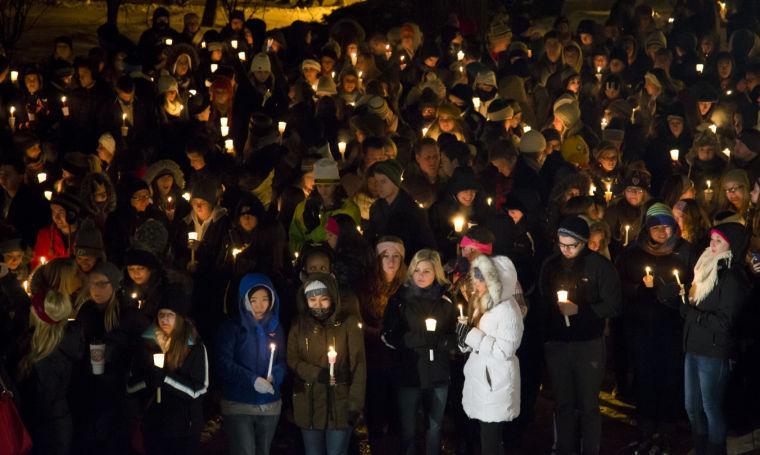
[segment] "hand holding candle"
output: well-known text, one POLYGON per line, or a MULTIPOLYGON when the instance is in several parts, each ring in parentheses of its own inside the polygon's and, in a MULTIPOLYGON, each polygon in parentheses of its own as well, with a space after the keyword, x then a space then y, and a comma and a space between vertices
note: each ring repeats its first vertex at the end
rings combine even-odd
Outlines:
POLYGON ((651 274, 652 270, 649 266, 645 266, 645 276, 643 277, 643 281, 645 285, 646 288, 653 288, 654 286, 654 279, 652 273, 651 274))
POLYGON ((673 273, 674 277, 675 275, 676 282, 680 289, 680 293, 681 297, 683 303, 686 303, 685 294, 685 289, 683 284, 680 279, 680 275, 678 270, 674 268, 673 273))
POLYGON ((707 179, 706 184, 706 188, 704 191, 704 197, 705 201, 709 203, 710 202, 712 201, 714 191, 711 187, 711 181, 707 179))
MULTIPOLYGON (((558 303, 567 303, 568 301, 568 291, 564 290, 558 290, 557 293, 558 303)), ((565 323, 566 327, 570 327, 570 322, 569 317, 568 315, 564 315, 565 323)))

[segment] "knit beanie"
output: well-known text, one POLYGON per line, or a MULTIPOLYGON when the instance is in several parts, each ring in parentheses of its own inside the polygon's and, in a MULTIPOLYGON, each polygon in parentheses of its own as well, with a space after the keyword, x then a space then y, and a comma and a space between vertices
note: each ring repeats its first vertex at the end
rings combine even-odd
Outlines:
POLYGON ((390 109, 385 99, 379 96, 373 96, 366 101, 367 111, 378 116, 383 119, 386 119, 390 111, 390 109))
POLYGON ((649 191, 651 178, 649 172, 642 170, 631 170, 625 177, 623 181, 623 188, 633 187, 637 187, 649 191))
POLYGON ((476 76, 473 85, 473 89, 479 85, 489 85, 497 88, 497 82, 495 73, 490 70, 479 72, 476 76))
POLYGON ((559 106, 554 109, 554 116, 558 118, 563 124, 566 128, 570 128, 578 122, 580 121, 580 117, 581 115, 579 107, 577 103, 573 102, 574 103, 569 103, 559 106))
POLYGON ((1 241, 0 242, 0 254, 9 253, 15 251, 24 251, 24 246, 23 241, 19 234, 15 234, 1 241))
POLYGON ((551 127, 550 128, 546 128, 541 131, 541 133, 544 137, 547 143, 553 140, 556 141, 561 141, 561 136, 559 132, 555 129, 551 127))
POLYGON ((733 256, 738 259, 742 258, 748 241, 746 228, 743 224, 736 222, 728 222, 715 225, 710 231, 711 235, 716 234, 720 235, 729 245, 733 256))
POLYGON ((536 130, 531 130, 522 135, 518 148, 521 153, 528 154, 540 153, 546 149, 546 140, 543 134, 536 130))
POLYGON ((301 71, 303 71, 307 69, 313 69, 317 71, 321 71, 321 64, 315 60, 311 59, 306 59, 302 62, 301 67, 301 71))
POLYGON ((63 159, 61 165, 62 169, 75 176, 82 177, 90 171, 90 161, 88 156, 83 153, 75 151, 66 154, 63 159))
POLYGON ((459 166, 454 171, 447 184, 449 191, 453 196, 462 191, 471 190, 480 191, 482 188, 472 168, 465 166, 459 166))
POLYGON ((745 128, 739 135, 737 139, 746 145, 752 152, 756 153, 760 153, 760 131, 753 129, 749 128, 745 128))
POLYGON ((163 94, 167 92, 173 91, 178 92, 178 84, 175 78, 169 75, 163 75, 159 77, 156 86, 156 90, 158 94, 163 94))
POLYGON ((403 259, 405 256, 405 247, 403 241, 399 238, 394 238, 387 236, 377 243, 376 248, 376 253, 379 257, 385 253, 391 254, 396 253, 400 255, 403 259))
POLYGON ((589 226, 585 220, 577 216, 566 218, 559 224, 558 231, 558 235, 568 236, 582 242, 587 242, 590 235, 590 231, 589 226))
POLYGON ((652 204, 646 212, 645 219, 645 227, 650 228, 656 226, 666 225, 674 228, 677 225, 671 209, 666 204, 659 202, 652 204))
POLYGON ((116 141, 110 133, 103 133, 98 140, 98 145, 101 146, 111 154, 115 153, 116 147, 116 141))
POLYGON ((487 120, 493 122, 504 121, 514 116, 514 112, 508 101, 503 99, 497 98, 490 103, 487 109, 487 120))
POLYGON ((250 72, 259 71, 271 73, 271 62, 269 57, 266 53, 260 52, 255 55, 252 60, 250 68, 250 72))
POLYGON ((308 283, 304 288, 304 294, 307 299, 311 297, 326 295, 330 295, 329 294, 328 288, 324 282, 317 280, 315 280, 308 283))
POLYGON ((218 185, 216 181, 210 178, 204 178, 195 182, 192 189, 191 194, 191 199, 201 199, 209 203, 212 209, 216 206, 217 200, 218 185))
POLYGON ((330 158, 322 158, 315 163, 314 166, 315 184, 333 184, 341 182, 337 162, 330 158))
POLYGON ((124 266, 127 267, 133 265, 143 266, 153 270, 159 269, 160 263, 158 258, 151 252, 144 249, 134 246, 125 252, 124 259, 124 266))
POLYGON ((172 284, 167 286, 161 294, 157 307, 158 310, 164 309, 172 311, 178 315, 185 316, 189 313, 189 298, 180 285, 176 284, 172 284))
POLYGON ((403 168, 394 158, 389 160, 381 161, 373 164, 368 170, 368 175, 371 176, 377 174, 381 174, 385 176, 396 186, 400 188, 403 177, 403 168))
POLYGON ((335 83, 331 76, 320 76, 317 83, 316 94, 318 97, 327 96, 332 96, 337 94, 337 88, 335 83))
POLYGON ((82 204, 80 199, 75 195, 69 192, 65 192, 57 193, 51 200, 49 205, 57 205, 62 207, 68 212, 72 213, 75 218, 79 216, 81 209, 82 204))
POLYGON ((95 273, 103 275, 107 277, 110 283, 114 289, 118 288, 123 276, 122 273, 117 266, 109 262, 101 261, 95 264, 95 265, 89 273, 90 276, 95 273))
POLYGON ((98 257, 103 256, 104 250, 104 246, 101 233, 92 220, 87 219, 83 221, 77 233, 74 247, 75 247, 75 256, 89 256, 98 257))
POLYGON ((165 255, 168 245, 169 235, 167 230, 163 223, 155 219, 150 218, 143 222, 136 230, 134 236, 134 247, 150 252, 159 258, 165 255))

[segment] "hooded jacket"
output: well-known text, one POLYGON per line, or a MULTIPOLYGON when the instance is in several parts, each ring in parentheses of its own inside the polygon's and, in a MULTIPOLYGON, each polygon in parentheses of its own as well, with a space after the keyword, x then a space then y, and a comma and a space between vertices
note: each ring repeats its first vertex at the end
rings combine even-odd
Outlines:
POLYGON ((238 315, 223 322, 218 332, 216 347, 217 373, 222 389, 224 400, 256 405, 272 403, 280 400, 280 387, 286 374, 285 349, 285 335, 279 320, 280 302, 271 280, 263 274, 249 274, 243 277, 238 288, 238 315), (260 322, 255 319, 250 309, 249 294, 253 289, 260 287, 267 289, 272 299, 269 310, 260 322), (275 356, 272 368, 274 394, 262 394, 254 390, 254 383, 259 376, 266 379, 271 352, 270 347, 272 343, 275 347, 275 356))
POLYGON ((464 367, 465 380, 462 395, 462 405, 468 417, 484 422, 512 421, 520 414, 520 368, 516 352, 520 344, 523 332, 523 323, 521 311, 514 297, 517 281, 517 273, 515 267, 506 256, 497 256, 492 258, 482 255, 473 260, 472 267, 480 269, 485 279, 491 305, 481 317, 477 325, 470 330, 465 339, 466 349, 470 354, 464 367))
POLYGON ((364 408, 366 378, 366 365, 363 334, 358 317, 344 309, 335 279, 331 274, 315 273, 310 275, 298 291, 296 298, 299 313, 290 330, 288 340, 287 362, 294 375, 293 398, 294 420, 296 425, 305 429, 328 430, 347 429, 353 426, 355 417, 364 408), (326 285, 334 308, 333 314, 321 323, 310 314, 304 292, 305 287, 317 279, 326 285), (332 386, 322 380, 324 376, 323 370, 329 368, 327 353, 330 346, 334 347, 337 355, 334 371, 336 384, 332 386))

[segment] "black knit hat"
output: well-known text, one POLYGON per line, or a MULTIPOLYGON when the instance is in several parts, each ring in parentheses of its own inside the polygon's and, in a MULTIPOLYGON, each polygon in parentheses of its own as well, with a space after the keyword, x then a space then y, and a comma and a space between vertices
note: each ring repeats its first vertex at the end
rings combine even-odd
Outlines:
POLYGON ((126 251, 124 258, 124 266, 135 265, 143 266, 153 270, 159 269, 160 264, 158 258, 152 253, 144 249, 133 247, 126 251))
POLYGON ((67 192, 57 193, 51 200, 50 203, 52 205, 57 205, 62 207, 66 210, 67 214, 70 213, 72 214, 74 218, 78 217, 81 211, 82 204, 80 199, 75 195, 71 193, 67 192))
POLYGON ((163 257, 166 253, 168 245, 169 235, 167 230, 163 223, 155 219, 149 218, 140 225, 136 230, 134 236, 134 247, 151 253, 158 258, 163 257))
POLYGON ((454 171, 448 183, 448 187, 451 194, 454 195, 462 191, 471 190, 480 191, 482 188, 472 168, 465 166, 459 166, 454 171))
POLYGON ((217 193, 219 186, 217 182, 210 178, 203 178, 205 179, 200 179, 194 183, 191 193, 191 198, 195 199, 196 198, 201 199, 209 203, 212 208, 216 206, 217 200, 217 193))
POLYGON ((127 199, 131 198, 135 193, 142 190, 146 190, 150 191, 150 188, 147 182, 142 179, 135 178, 131 178, 125 182, 123 186, 124 190, 124 194, 127 199))
POLYGON ((403 168, 396 160, 392 159, 388 160, 382 161, 373 164, 368 170, 367 175, 381 174, 385 176, 396 186, 400 188, 403 177, 403 168))
POLYGON ((634 187, 638 187, 650 191, 650 185, 651 177, 648 172, 641 170, 634 169, 628 173, 625 177, 623 181, 623 188, 634 187))
POLYGON ((187 294, 181 286, 177 284, 167 285, 161 295, 157 307, 158 310, 164 309, 169 310, 181 316, 187 316, 190 308, 190 300, 187 294))
POLYGON ((77 232, 75 244, 75 256, 83 256, 104 257, 104 246, 100 230, 96 227, 94 222, 89 219, 85 219, 77 232))
POLYGON ((728 244, 734 257, 737 261, 741 261, 747 246, 748 239, 747 234, 746 227, 740 223, 734 222, 728 222, 726 223, 718 224, 711 229, 711 233, 715 232, 725 239, 728 244))
POLYGON ((119 270, 117 266, 109 262, 103 261, 97 263, 89 273, 92 274, 96 273, 101 274, 107 277, 110 283, 114 289, 118 288, 123 276, 121 270, 119 270))
POLYGON ((568 236, 582 242, 587 242, 590 235, 590 230, 586 221, 576 215, 572 217, 566 218, 559 224, 558 231, 558 235, 568 236))

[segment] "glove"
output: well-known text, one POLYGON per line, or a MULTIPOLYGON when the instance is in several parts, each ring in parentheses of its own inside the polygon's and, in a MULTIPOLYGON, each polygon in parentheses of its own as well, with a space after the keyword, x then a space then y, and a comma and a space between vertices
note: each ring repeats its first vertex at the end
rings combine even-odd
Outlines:
POLYGON ((160 386, 164 381, 166 377, 166 370, 162 369, 155 366, 151 366, 147 373, 146 382, 150 387, 155 388, 160 386))
POLYGON ((274 394, 274 389, 271 383, 262 377, 257 377, 254 383, 254 387, 255 391, 261 394, 274 394))
POLYGON ((307 232, 311 232, 320 225, 320 219, 321 203, 318 198, 307 198, 304 208, 303 217, 304 224, 306 228, 307 232))
POLYGON ((321 368, 319 372, 316 382, 324 384, 328 384, 330 382, 329 369, 327 368, 321 368))
POLYGON ((463 347, 466 346, 465 341, 468 334, 472 328, 472 326, 468 324, 457 322, 456 329, 458 344, 463 347))

